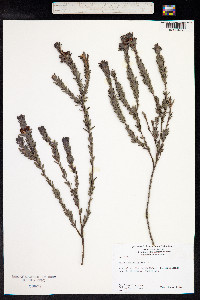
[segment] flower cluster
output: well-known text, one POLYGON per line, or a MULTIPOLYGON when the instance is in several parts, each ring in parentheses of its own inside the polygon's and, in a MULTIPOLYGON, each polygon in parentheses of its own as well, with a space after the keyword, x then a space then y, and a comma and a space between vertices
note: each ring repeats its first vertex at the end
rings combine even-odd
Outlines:
POLYGON ((137 38, 133 37, 133 33, 130 33, 130 32, 122 36, 121 37, 121 43, 119 43, 119 51, 125 51, 125 52, 130 48, 128 47, 132 48, 135 48, 136 46, 136 44, 137 38))

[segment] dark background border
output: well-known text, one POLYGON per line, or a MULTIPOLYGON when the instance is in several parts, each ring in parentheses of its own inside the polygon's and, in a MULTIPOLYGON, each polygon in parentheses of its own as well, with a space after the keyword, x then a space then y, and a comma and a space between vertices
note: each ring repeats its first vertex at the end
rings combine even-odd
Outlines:
MULTIPOLYGON (((87 20, 102 20, 106 19, 113 20, 179 20, 194 20, 195 30, 195 81, 198 85, 200 81, 199 71, 200 51, 199 23, 200 13, 200 9, 198 9, 199 0, 162 1, 154 0, 154 15, 88 15, 52 15, 52 3, 57 1, 35 0, 0 0, 0 67, 1 65, 0 80, 1 89, 0 98, 0 134, 1 142, 0 153, 1 157, 0 161, 1 167, 0 177, 1 181, 0 186, 0 193, 1 197, 0 206, 0 248, 1 252, 0 261, 0 298, 2 299, 6 298, 15 299, 16 297, 21 300, 28 299, 39 299, 41 300, 50 298, 57 299, 139 299, 174 299, 180 298, 187 299, 191 299, 196 298, 199 291, 200 245, 197 236, 199 236, 200 210, 199 200, 200 196, 199 171, 198 167, 200 159, 200 143, 198 143, 200 139, 200 133, 199 129, 200 121, 200 113, 199 92, 197 87, 195 85, 196 113, 195 119, 196 123, 196 127, 195 131, 196 135, 196 202, 196 219, 195 256, 195 294, 169 295, 84 295, 59 295, 37 296, 22 296, 4 295, 3 254, 3 20, 87 20), (176 4, 176 16, 162 16, 162 6, 168 4, 176 4)), ((57 2, 62 2, 62 0, 58 0, 57 2)), ((145 1, 137 1, 138 2, 147 2, 145 1)))

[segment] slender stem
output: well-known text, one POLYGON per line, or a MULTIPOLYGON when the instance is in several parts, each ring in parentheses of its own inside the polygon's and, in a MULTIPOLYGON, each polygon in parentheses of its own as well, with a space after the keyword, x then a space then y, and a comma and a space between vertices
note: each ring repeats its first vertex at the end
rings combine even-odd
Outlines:
POLYGON ((82 225, 82 221, 80 208, 79 206, 79 215, 80 225, 82 225))
POLYGON ((148 130, 151 134, 152 136, 152 131, 151 131, 147 117, 145 113, 143 111, 142 113, 144 118, 146 122, 148 130))
POLYGON ((163 117, 161 117, 161 124, 159 125, 161 125, 160 129, 160 133, 162 133, 163 129, 163 120, 164 122, 163 117))
POLYGON ((82 258, 81 265, 83 265, 84 259, 84 236, 83 227, 81 224, 81 232, 82 246, 82 258))
POLYGON ((84 102, 85 98, 84 94, 81 99, 81 107, 84 114, 84 119, 85 129, 88 133, 89 148, 90 160, 91 167, 92 169, 90 175, 89 190, 89 192, 91 188, 91 193, 89 193, 89 198, 87 211, 86 215, 83 219, 82 221, 81 216, 80 210, 79 210, 81 229, 82 249, 82 258, 81 265, 83 265, 84 259, 84 246, 85 248, 84 239, 84 227, 89 217, 90 211, 90 206, 92 199, 92 195, 94 187, 94 166, 93 145, 93 141, 92 130, 91 121, 89 117, 88 110, 86 107, 84 102))
POLYGON ((147 146, 148 147, 147 150, 151 158, 151 159, 154 167, 155 162, 154 164, 154 160, 149 147, 147 146))
POLYGON ((148 191, 148 196, 146 208, 146 218, 148 229, 149 235, 153 246, 155 246, 154 240, 152 235, 149 221, 149 208, 150 196, 152 184, 154 173, 156 168, 156 164, 157 163, 153 164, 153 168, 150 179, 148 191))
POLYGON ((88 206, 87 208, 85 217, 83 219, 83 223, 82 221, 83 227, 85 226, 90 214, 90 209, 94 188, 94 180, 95 182, 94 173, 94 158, 95 158, 93 154, 93 140, 92 129, 95 127, 92 127, 90 118, 89 117, 88 108, 85 106, 84 101, 84 96, 82 97, 81 106, 82 110, 84 114, 84 118, 85 130, 86 130, 88 134, 88 138, 89 146, 88 144, 90 159, 91 171, 89 175, 89 189, 88 193, 89 197, 88 206))
POLYGON ((168 117, 165 129, 167 129, 169 125, 169 123, 171 116, 172 110, 172 106, 170 106, 168 114, 168 117))

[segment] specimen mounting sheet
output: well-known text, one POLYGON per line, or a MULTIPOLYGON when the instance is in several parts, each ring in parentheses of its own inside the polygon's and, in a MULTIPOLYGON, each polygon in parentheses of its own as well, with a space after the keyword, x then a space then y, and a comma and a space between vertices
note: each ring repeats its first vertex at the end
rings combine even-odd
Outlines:
MULTIPOLYGON (((168 71, 168 89, 174 101, 173 116, 170 125, 170 132, 165 144, 165 148, 156 170, 152 188, 149 214, 156 245, 180 245, 193 244, 194 240, 194 59, 194 35, 192 22, 189 30, 171 31, 158 21, 77 21, 3 21, 4 31, 4 151, 4 254, 5 294, 27 295, 58 294, 111 294, 114 276, 112 265, 113 259, 112 255, 115 244, 150 245, 145 216, 145 212, 149 180, 151 172, 151 162, 147 154, 135 144, 131 143, 123 127, 112 110, 107 93, 108 87, 105 77, 98 65, 101 60, 108 60, 111 69, 115 69, 119 80, 124 87, 128 101, 133 106, 134 100, 126 75, 126 67, 122 51, 117 51, 121 36, 131 31, 137 39, 137 49, 148 71, 157 95, 162 98, 163 85, 156 63, 153 47, 157 42, 162 47, 162 51, 168 71), (42 139, 37 127, 44 125, 50 136, 57 141, 63 164, 68 168, 62 143, 62 137, 69 137, 80 179, 80 199, 82 207, 86 209, 88 200, 87 196, 89 163, 87 144, 80 113, 70 98, 53 83, 51 76, 56 72, 74 93, 79 93, 71 72, 65 64, 61 64, 54 46, 54 42, 61 42, 64 51, 69 51, 83 75, 83 66, 79 56, 84 52, 89 54, 91 74, 91 78, 88 96, 88 106, 90 106, 90 116, 95 126, 93 133, 94 138, 95 172, 96 179, 95 184, 94 199, 91 205, 91 215, 85 231, 85 262, 81 267, 81 242, 65 215, 47 183, 32 162, 20 154, 16 142, 19 131, 17 116, 24 113, 28 125, 32 128, 38 151, 48 174, 59 188, 68 207, 74 211, 74 205, 69 192, 63 182, 57 166, 53 161, 50 148, 42 139)), ((154 99, 143 83, 133 56, 131 56, 131 63, 139 84, 141 109, 151 118, 154 113, 154 99)))

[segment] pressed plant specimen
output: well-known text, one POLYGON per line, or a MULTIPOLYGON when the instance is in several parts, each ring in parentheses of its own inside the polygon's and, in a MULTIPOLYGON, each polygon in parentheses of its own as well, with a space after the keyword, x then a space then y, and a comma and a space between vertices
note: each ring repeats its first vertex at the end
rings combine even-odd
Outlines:
POLYGON ((87 96, 90 78, 89 56, 84 52, 80 57, 84 65, 84 71, 85 83, 82 82, 81 75, 76 66, 69 51, 66 52, 62 51, 60 43, 55 43, 55 47, 58 51, 60 60, 68 65, 79 88, 79 95, 75 96, 59 77, 54 74, 52 77, 54 83, 60 87, 62 91, 66 93, 74 102, 82 112, 83 116, 84 129, 87 133, 88 137, 88 145, 90 166, 89 177, 88 202, 86 211, 84 214, 80 204, 79 187, 79 178, 77 169, 75 165, 70 144, 69 137, 63 137, 62 141, 68 163, 69 169, 74 175, 74 185, 68 178, 67 172, 64 168, 61 162, 58 147, 58 143, 50 138, 44 126, 39 127, 38 129, 44 140, 48 143, 51 148, 53 160, 58 165, 65 183, 68 187, 74 203, 78 210, 79 218, 78 222, 74 219, 74 215, 72 211, 67 208, 62 198, 59 190, 55 187, 54 183, 47 175, 44 166, 41 161, 36 147, 36 143, 32 136, 32 129, 27 125, 24 114, 17 117, 20 125, 20 133, 16 139, 20 152, 26 157, 34 161, 35 166, 40 169, 42 175, 52 189, 54 195, 58 200, 65 214, 68 218, 72 226, 73 226, 80 237, 82 242, 82 256, 81 265, 83 265, 84 259, 84 229, 91 213, 91 203, 93 199, 93 192, 95 188, 94 167, 93 140, 93 135, 92 131, 94 127, 91 123, 91 120, 89 116, 89 107, 86 106, 87 96))
POLYGON ((153 177, 159 160, 164 149, 165 141, 169 133, 169 124, 172 117, 172 107, 174 102, 168 92, 167 87, 167 70, 164 58, 161 54, 162 48, 157 44, 154 45, 154 49, 156 56, 156 61, 160 75, 164 85, 163 98, 161 101, 155 93, 149 74, 143 63, 143 62, 138 53, 136 45, 137 38, 134 37, 132 32, 121 36, 121 41, 119 44, 119 51, 123 51, 126 67, 127 78, 135 100, 135 104, 131 106, 127 100, 124 90, 118 79, 115 71, 110 69, 107 61, 103 60, 99 63, 99 65, 106 77, 108 84, 108 94, 112 107, 118 118, 124 125, 127 132, 131 139, 131 142, 136 144, 146 150, 152 162, 152 171, 148 188, 148 192, 146 208, 146 219, 149 236, 153 245, 155 245, 149 221, 149 206, 153 177), (135 57, 136 63, 143 81, 152 95, 155 103, 155 118, 149 122, 147 115, 144 111, 140 111, 139 86, 137 79, 133 72, 130 62, 130 58, 129 51, 132 51, 135 57), (148 130, 153 139, 154 146, 150 146, 143 132, 141 118, 143 117, 148 130), (130 128, 120 106, 120 104, 124 106, 135 122, 135 129, 130 128))

